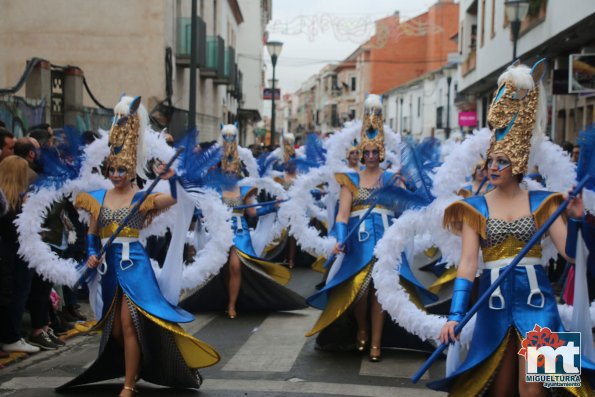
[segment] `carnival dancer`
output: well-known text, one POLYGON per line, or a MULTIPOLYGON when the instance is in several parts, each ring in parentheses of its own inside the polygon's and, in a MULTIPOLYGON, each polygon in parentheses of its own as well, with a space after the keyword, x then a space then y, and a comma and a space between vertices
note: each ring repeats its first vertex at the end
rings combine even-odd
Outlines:
POLYGON ((182 302, 181 306, 190 311, 226 311, 229 319, 235 319, 239 311, 275 311, 296 310, 306 307, 304 298, 284 286, 289 282, 291 275, 287 268, 280 264, 258 257, 253 246, 247 218, 264 216, 277 210, 278 204, 269 204, 258 207, 242 208, 253 203, 259 188, 242 184, 242 162, 238 153, 239 149, 237 142, 237 128, 233 125, 227 125, 222 128, 223 151, 220 169, 226 179, 233 178, 236 183, 231 184, 225 183, 220 185, 219 192, 222 200, 232 211, 231 226, 234 233, 234 242, 230 251, 227 263, 223 270, 213 277, 195 293, 182 302))
POLYGON ((459 190, 458 194, 465 198, 476 195, 482 195, 486 193, 494 187, 488 182, 487 171, 484 160, 482 160, 476 164, 474 171, 471 177, 471 184, 466 185, 459 190))
POLYGON ((139 240, 139 232, 160 212, 176 203, 177 189, 174 173, 171 169, 160 176, 170 181, 170 194, 152 193, 147 195, 135 214, 132 210, 142 199, 144 194, 136 185, 137 176, 145 176, 145 164, 143 138, 148 119, 139 97, 134 98, 124 96, 114 108, 115 117, 109 136, 110 153, 106 161, 108 177, 114 188, 77 194, 74 205, 90 214, 89 231, 87 237, 88 268, 96 271, 103 304, 99 320, 95 328, 103 331, 97 360, 85 372, 58 389, 63 390, 73 386, 126 376, 120 396, 134 395, 136 382, 140 379, 165 386, 185 388, 199 388, 203 381, 197 369, 213 365, 219 361, 219 355, 212 347, 186 333, 177 323, 193 321, 193 316, 170 302, 163 295, 145 250, 139 240), (106 251, 105 256, 100 257, 101 246, 125 220, 127 223, 106 251))
MULTIPOLYGON (((485 267, 480 276, 479 291, 485 291, 562 202, 562 194, 543 191, 528 191, 521 188, 520 183, 527 171, 532 137, 541 132, 540 122, 545 114, 542 78, 546 64, 542 59, 531 68, 514 63, 498 80, 499 86, 488 113, 488 121, 494 129, 487 155, 486 165, 490 182, 495 188, 483 196, 475 196, 451 204, 444 213, 444 226, 462 235, 462 253, 455 282, 450 315, 440 334, 441 342, 455 341, 454 328, 467 312, 472 287, 478 267, 478 254, 481 250, 485 267)), ((475 396, 487 394, 497 396, 546 396, 547 392, 542 383, 526 382, 526 356, 521 355, 521 340, 538 325, 554 332, 565 332, 552 288, 542 265, 542 245, 536 243, 508 277, 503 281, 478 312, 468 354, 463 362, 445 378, 428 384, 430 388, 449 392, 453 396, 475 396)), ((564 256, 567 233, 563 218, 558 218, 549 229, 549 234, 558 251, 564 256)), ((581 387, 567 387, 565 391, 576 396, 594 395, 588 383, 584 379, 581 387)), ((572 217, 581 216, 581 198, 571 201, 566 214, 572 217)), ((594 364, 582 356, 583 379, 592 377, 594 364)))
POLYGON ((359 147, 362 154, 361 161, 365 167, 358 172, 336 173, 336 180, 341 186, 338 211, 334 228, 338 241, 346 244, 337 243, 333 250, 333 254, 340 254, 332 265, 326 284, 320 291, 308 298, 308 303, 312 306, 323 310, 317 322, 306 336, 318 335, 317 344, 320 349, 348 349, 355 344, 357 350, 363 352, 369 346, 369 361, 380 362, 385 313, 377 300, 375 288, 372 278, 372 271, 375 262, 374 247, 395 217, 393 213, 387 206, 377 205, 359 227, 358 231, 345 241, 348 231, 354 227, 372 204, 369 199, 378 189, 391 184, 402 185, 396 174, 382 169, 379 164, 385 160, 384 129, 380 96, 370 94, 366 100, 359 147), (357 332, 352 333, 351 314, 355 317, 357 332), (345 339, 349 340, 348 344, 341 346, 345 339), (371 325, 367 322, 371 317, 371 325))

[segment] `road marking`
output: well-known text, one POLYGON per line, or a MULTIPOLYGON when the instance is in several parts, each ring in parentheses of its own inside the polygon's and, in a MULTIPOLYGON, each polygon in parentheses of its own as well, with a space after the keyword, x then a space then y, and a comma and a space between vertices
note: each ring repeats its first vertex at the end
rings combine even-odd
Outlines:
POLYGON ((64 384, 73 379, 70 377, 15 377, 6 382, 5 382, 0 385, 0 389, 10 389, 15 390, 22 389, 55 388, 64 384))
POLYGON ((247 371, 270 372, 289 372, 307 340, 304 335, 311 327, 320 313, 317 309, 309 308, 289 313, 274 313, 270 314, 222 369, 224 371, 247 371))
MULTIPOLYGON (((206 379, 201 388, 202 391, 240 391, 288 393, 309 393, 315 395, 327 395, 373 397, 382 397, 392 395, 402 397, 437 397, 447 395, 443 393, 421 388, 391 387, 368 385, 304 381, 302 382, 254 380, 231 379, 206 379)), ((16 377, 0 385, 0 390, 46 389, 50 389, 60 386, 73 378, 70 377, 16 377)))
MULTIPOLYGON (((397 378, 411 378, 425 362, 424 355, 420 353, 407 351, 392 351, 383 353, 382 361, 374 363, 369 361, 367 354, 362 357, 359 375, 366 376, 373 376, 397 378)), ((423 380, 429 380, 428 371, 420 378, 423 380)))
POLYGON ((300 382, 278 381, 254 380, 228 379, 206 379, 201 389, 203 391, 241 391, 287 393, 300 393, 318 395, 354 396, 369 397, 383 397, 388 396, 411 397, 435 397, 446 396, 446 393, 438 392, 422 388, 392 387, 369 385, 319 382, 300 382))

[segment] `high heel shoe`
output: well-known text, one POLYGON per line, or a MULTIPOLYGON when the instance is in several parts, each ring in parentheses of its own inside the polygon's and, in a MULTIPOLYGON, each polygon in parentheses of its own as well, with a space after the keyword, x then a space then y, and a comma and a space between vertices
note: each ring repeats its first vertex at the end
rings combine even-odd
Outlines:
POLYGON ((123 395, 123 391, 130 391, 132 395, 136 394, 137 392, 137 390, 133 387, 128 386, 124 385, 123 388, 122 392, 120 393, 120 397, 123 395))
POLYGON ((358 338, 356 342, 356 347, 358 351, 363 352, 365 349, 367 342, 367 332, 363 331, 358 331, 358 338))
POLYGON ((381 349, 380 347, 372 346, 370 347, 369 360, 371 362, 377 362, 381 361, 381 349), (378 351, 378 354, 375 355, 371 353, 374 350, 378 351))
POLYGON ((230 310, 228 308, 227 312, 228 318, 231 319, 235 319, 237 316, 237 312, 234 310, 236 309, 230 310))

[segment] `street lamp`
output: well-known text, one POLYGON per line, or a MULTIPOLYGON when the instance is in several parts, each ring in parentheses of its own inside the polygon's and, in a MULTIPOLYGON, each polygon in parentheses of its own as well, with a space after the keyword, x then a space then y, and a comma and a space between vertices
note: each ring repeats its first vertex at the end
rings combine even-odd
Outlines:
POLYGON ((446 122, 445 133, 446 139, 449 139, 450 133, 450 100, 451 96, 450 95, 452 79, 452 69, 448 67, 445 70, 447 85, 447 99, 446 118, 446 122))
POLYGON ((529 0, 509 0, 504 2, 507 19, 510 21, 511 26, 511 30, 513 38, 513 62, 517 57, 516 55, 517 51, 517 41, 519 36, 521 21, 524 20, 527 15, 529 8, 529 0))
POLYGON ((278 57, 280 54, 282 49, 283 43, 278 41, 268 41, 266 44, 267 50, 271 58, 272 66, 272 103, 271 126, 271 144, 274 144, 275 138, 275 75, 275 69, 278 57))

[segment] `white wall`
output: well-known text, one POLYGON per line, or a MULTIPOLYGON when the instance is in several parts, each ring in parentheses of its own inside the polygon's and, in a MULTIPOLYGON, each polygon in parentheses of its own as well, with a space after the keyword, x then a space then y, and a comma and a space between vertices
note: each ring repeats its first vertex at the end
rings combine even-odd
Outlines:
MULTIPOLYGON (((403 86, 389 92, 383 99, 384 106, 385 122, 398 132, 409 131, 416 140, 431 136, 433 128, 436 137, 444 139, 444 129, 437 129, 436 113, 439 106, 443 106, 443 127, 446 127, 447 99, 447 80, 445 75, 441 70, 428 75, 424 78, 414 82, 407 86, 403 86), (404 103, 401 109, 401 97, 404 103), (421 103, 418 110, 418 101, 421 103)), ((458 129, 458 113, 454 103, 454 89, 459 77, 455 75, 452 79, 450 88, 451 92, 450 99, 450 123, 451 133, 458 129)))

